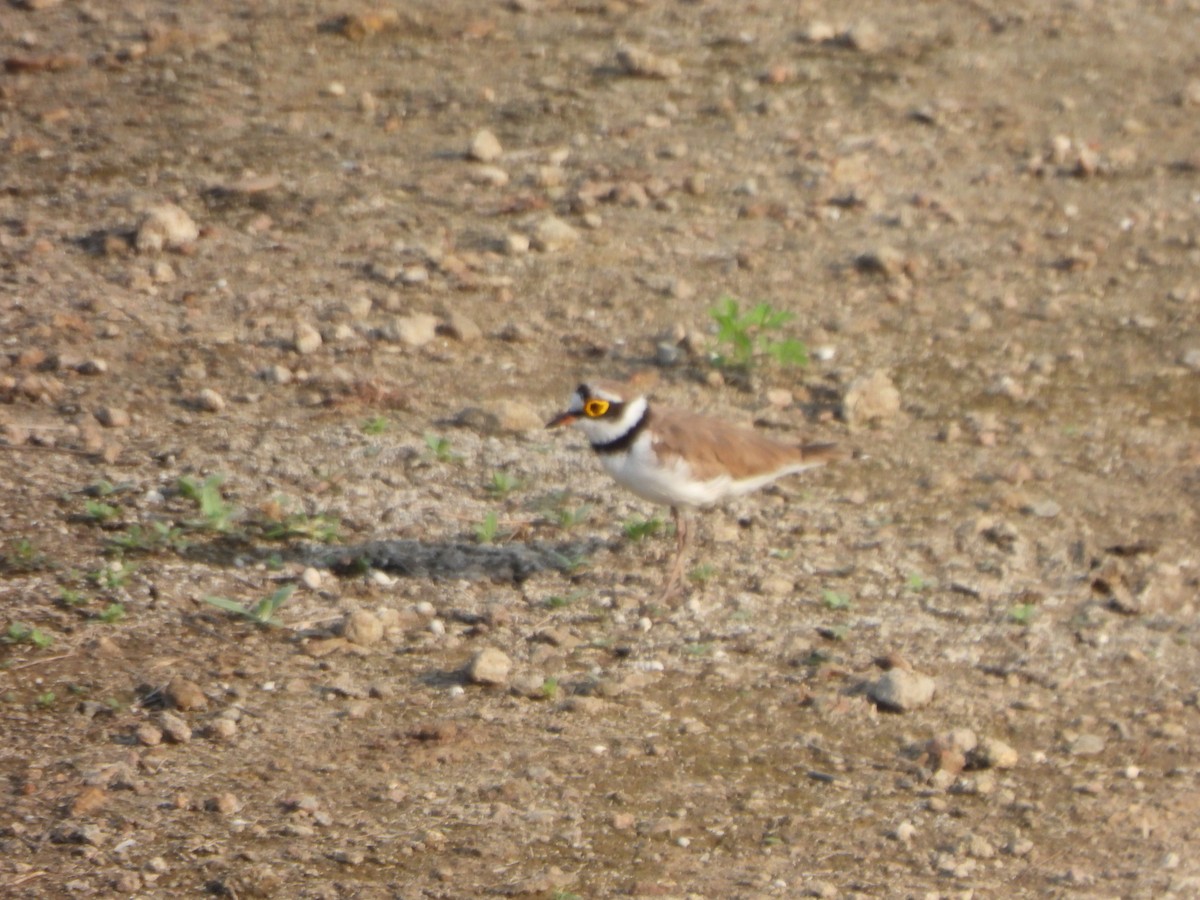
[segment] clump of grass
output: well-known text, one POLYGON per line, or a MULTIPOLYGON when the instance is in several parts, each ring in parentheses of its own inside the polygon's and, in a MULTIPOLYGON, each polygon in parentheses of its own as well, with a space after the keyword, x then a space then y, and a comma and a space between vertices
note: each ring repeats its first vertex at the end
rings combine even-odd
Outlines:
POLYGON ((586 591, 576 591, 566 595, 552 595, 546 599, 545 604, 549 609, 560 609, 568 607, 586 595, 586 591))
POLYGON ((214 474, 209 476, 201 482, 186 476, 179 479, 177 485, 180 495, 195 503, 201 516, 200 520, 188 524, 194 528, 223 534, 232 531, 237 509, 225 501, 220 488, 225 480, 223 476, 214 474))
POLYGON ((622 523, 622 532, 627 539, 637 542, 661 532, 664 524, 662 518, 656 517, 647 520, 634 516, 622 523))
POLYGON ((830 589, 826 589, 822 591, 822 600, 826 608, 836 611, 849 609, 851 605, 851 600, 847 595, 830 589))
POLYGON ((44 570, 49 567, 49 561, 46 555, 37 549, 33 542, 25 538, 19 538, 10 541, 5 551, 0 554, 0 572, 5 572, 11 574, 26 574, 44 570))
POLYGON ((91 499, 85 501, 84 517, 87 521, 99 524, 103 524, 117 515, 119 511, 117 508, 101 500, 91 499))
POLYGON ((770 304, 762 302, 743 312, 736 298, 726 295, 721 298, 717 307, 709 311, 717 324, 716 349, 713 359, 717 366, 749 369, 762 357, 768 357, 783 365, 806 365, 808 361, 807 347, 796 339, 774 337, 794 316, 791 312, 774 309, 770 304))
POLYGON ((481 522, 476 525, 474 530, 477 541, 482 544, 490 544, 495 540, 499 533, 499 522, 498 517, 495 511, 489 511, 481 522))
POLYGON ((4 643, 15 644, 28 643, 40 649, 45 649, 53 645, 54 640, 52 636, 47 634, 34 626, 29 625, 23 622, 12 622, 1 639, 4 643))
POLYGON ((361 429, 364 434, 371 435, 379 435, 385 432, 391 426, 389 421, 384 415, 375 415, 365 420, 361 425, 361 429))
POLYGON ((132 563, 121 561, 116 561, 110 564, 105 565, 88 575, 88 579, 95 585, 104 590, 117 590, 126 584, 130 575, 137 569, 132 563))
POLYGON ((716 569, 712 564, 704 563, 693 568, 689 571, 687 576, 690 581, 696 584, 703 586, 715 575, 716 569))
POLYGON ((256 603, 248 606, 227 598, 218 596, 207 596, 203 599, 208 604, 246 619, 260 626, 281 626, 282 622, 276 618, 274 614, 292 594, 295 586, 289 584, 281 587, 256 603))
POLYGON ((100 621, 106 624, 115 624, 125 618, 125 606, 121 603, 115 602, 109 604, 97 617, 100 621))
POLYGON ((111 535, 108 539, 108 546, 111 551, 120 552, 151 552, 156 550, 169 548, 179 552, 185 551, 189 545, 182 529, 175 525, 156 521, 145 527, 136 523, 131 525, 123 532, 111 535))
POLYGON ((81 591, 70 588, 64 587, 60 589, 59 599, 61 603, 68 607, 75 608, 87 605, 90 599, 81 591))
POLYGON ((1014 605, 1009 611, 1008 616, 1009 620, 1013 623, 1023 627, 1029 627, 1032 623, 1037 614, 1037 606, 1032 603, 1025 602, 1014 605))
POLYGON ((557 521, 560 528, 568 530, 581 524, 590 517, 592 510, 591 506, 587 504, 583 504, 577 507, 564 506, 558 509, 557 514, 557 521))
POLYGON ((497 498, 503 498, 515 490, 520 486, 519 480, 515 477, 503 471, 494 472, 490 481, 486 487, 488 493, 497 498))
POLYGON ((278 519, 267 518, 257 523, 264 537, 271 540, 284 540, 299 538, 324 543, 332 543, 338 540, 341 522, 334 517, 323 514, 311 515, 299 512, 284 515, 278 519))
POLYGON ((441 462, 457 463, 462 460, 461 455, 454 453, 450 442, 446 437, 426 432, 424 439, 426 446, 435 459, 441 462))

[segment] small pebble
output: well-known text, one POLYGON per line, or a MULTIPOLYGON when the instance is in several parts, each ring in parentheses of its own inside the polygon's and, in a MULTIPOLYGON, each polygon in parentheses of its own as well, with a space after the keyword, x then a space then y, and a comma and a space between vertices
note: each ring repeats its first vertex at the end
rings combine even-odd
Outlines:
POLYGON ((240 810, 242 806, 241 802, 237 796, 230 792, 223 792, 209 799, 205 804, 205 808, 210 811, 219 813, 223 815, 231 815, 236 813, 240 810))
POLYGON ((147 253, 159 252, 164 249, 180 249, 195 242, 199 237, 199 228, 187 212, 174 203, 165 203, 149 208, 138 227, 134 244, 139 253, 147 253))
POLYGON ((467 666, 466 673, 470 681, 477 684, 490 685, 503 685, 507 683, 512 666, 512 660, 502 651, 496 648, 490 647, 480 651, 475 655, 467 666))
POLYGON ((540 220, 535 227, 530 237, 532 247, 541 252, 557 252, 573 245, 578 242, 580 236, 578 231, 572 226, 556 216, 550 215, 540 220))
POLYGON ((305 322, 299 322, 295 325, 293 345, 296 352, 302 355, 307 355, 313 353, 322 346, 323 340, 319 331, 312 324, 305 322))
POLYGON ((682 75, 682 68, 676 59, 660 56, 642 48, 622 44, 618 49, 616 55, 617 63, 627 74, 638 77, 661 79, 672 79, 682 75))
POLYGON ((208 704, 208 700, 202 689, 194 682, 180 676, 176 676, 170 680, 164 691, 164 696, 173 707, 180 710, 205 709, 208 704))
POLYGON ((867 376, 863 376, 851 383, 843 399, 843 412, 846 421, 852 428, 887 422, 896 417, 901 407, 900 393, 888 375, 880 369, 867 376))
POLYGON ((1077 756, 1097 755, 1105 750, 1106 742, 1101 736, 1093 734, 1081 734, 1068 744, 1068 752, 1077 756))
POLYGON ((343 636, 352 643, 363 646, 370 646, 378 643, 382 640, 384 631, 382 623, 376 615, 370 611, 358 609, 352 612, 347 616, 343 628, 343 636))
POLYGON ((879 679, 868 687, 868 696, 881 707, 892 711, 907 712, 927 705, 932 701, 936 687, 933 679, 923 674, 896 668, 887 672, 879 679))
POLYGON ((100 424, 107 428, 124 428, 129 426, 132 420, 130 414, 127 410, 117 407, 105 406, 100 408, 95 412, 95 417, 100 424))
POLYGON ((470 142, 467 152, 468 158, 479 162, 488 163, 496 161, 502 156, 504 151, 500 142, 493 132, 487 129, 482 129, 475 133, 470 142))
POLYGON ((204 388, 195 395, 194 402, 196 407, 202 411, 216 413, 223 411, 226 406, 226 401, 220 393, 211 388, 204 388))
POLYGON ((438 321, 437 317, 429 314, 415 314, 407 316, 398 316, 393 319, 385 330, 387 338, 412 348, 417 348, 425 346, 435 340, 437 335, 438 321))
POLYGON ((164 710, 159 716, 158 723, 164 735, 173 743, 182 744, 190 742, 192 735, 192 730, 185 720, 173 713, 164 710))

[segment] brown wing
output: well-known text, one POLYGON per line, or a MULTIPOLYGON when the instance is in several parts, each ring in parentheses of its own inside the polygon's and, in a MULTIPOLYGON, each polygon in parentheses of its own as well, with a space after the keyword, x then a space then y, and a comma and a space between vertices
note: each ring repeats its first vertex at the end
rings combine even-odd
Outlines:
POLYGON ((835 459, 839 455, 834 444, 789 445, 775 440, 753 429, 736 426, 718 419, 654 405, 651 409, 650 425, 656 436, 653 449, 662 457, 686 457, 695 477, 705 480, 727 474, 736 480, 761 475, 799 464, 818 464, 835 459))

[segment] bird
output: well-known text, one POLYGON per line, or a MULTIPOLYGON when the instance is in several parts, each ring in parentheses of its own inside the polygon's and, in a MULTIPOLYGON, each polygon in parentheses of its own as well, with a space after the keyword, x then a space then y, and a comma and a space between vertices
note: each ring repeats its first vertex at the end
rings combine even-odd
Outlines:
POLYGON ((676 531, 676 551, 660 601, 670 599, 679 588, 690 537, 690 513, 760 489, 782 477, 808 470, 840 458, 836 443, 790 445, 776 440, 750 428, 742 427, 717 418, 653 403, 633 385, 610 381, 595 381, 578 385, 566 409, 553 417, 546 425, 547 429, 573 425, 583 432, 606 471, 618 484, 645 500, 670 507, 676 531))

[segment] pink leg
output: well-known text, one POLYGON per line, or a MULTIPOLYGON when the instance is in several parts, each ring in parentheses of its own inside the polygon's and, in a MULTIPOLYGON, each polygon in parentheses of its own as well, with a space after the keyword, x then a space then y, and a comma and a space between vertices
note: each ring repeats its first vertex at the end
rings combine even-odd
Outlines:
POLYGON ((676 551, 667 583, 660 598, 660 602, 665 602, 679 592, 682 580, 685 557, 685 552, 688 546, 690 536, 689 521, 686 513, 681 513, 677 507, 672 507, 671 511, 676 530, 676 551))

